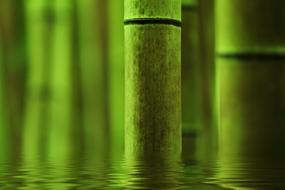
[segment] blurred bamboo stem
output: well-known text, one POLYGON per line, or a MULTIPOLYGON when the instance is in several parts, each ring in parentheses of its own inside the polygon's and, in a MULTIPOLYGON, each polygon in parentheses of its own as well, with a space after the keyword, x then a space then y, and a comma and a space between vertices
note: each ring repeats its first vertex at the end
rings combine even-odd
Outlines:
POLYGON ((284 158, 285 152, 277 147, 284 143, 284 137, 279 134, 284 134, 285 130, 284 126, 285 122, 284 112, 285 106, 284 98, 285 92, 285 68, 284 64, 285 60, 285 28, 284 24, 285 14, 283 9, 284 5, 284 1, 279 0, 272 2, 264 0, 234 0, 230 2, 226 0, 217 0, 216 9, 217 31, 216 29, 218 59, 217 60, 217 76, 220 107, 220 137, 221 151, 223 158, 228 159, 230 155, 245 155, 249 156, 256 155, 263 158, 274 155, 279 158, 284 158))
POLYGON ((215 6, 214 5, 216 0, 198 0, 199 8, 199 19, 200 55, 202 79, 201 78, 202 84, 202 92, 203 90, 202 101, 203 105, 202 106, 204 116, 203 117, 204 122, 203 123, 204 127, 205 125, 208 130, 210 125, 214 130, 216 123, 216 104, 215 99, 216 101, 215 82, 215 17, 214 10, 215 6))
POLYGON ((54 16, 53 28, 54 32, 52 38, 52 47, 50 69, 50 79, 49 83, 51 90, 50 114, 49 125, 50 129, 49 138, 49 155, 54 156, 59 158, 62 156, 64 157, 71 152, 70 151, 71 133, 73 129, 74 120, 73 109, 74 108, 72 103, 74 99, 72 91, 72 85, 73 87, 72 78, 72 43, 71 39, 72 35, 72 4, 67 0, 62 1, 57 1, 53 2, 54 16))
POLYGON ((51 38, 52 34, 51 25, 52 7, 45 0, 37 1, 30 0, 25 3, 26 17, 26 22, 27 54, 28 60, 27 66, 28 72, 26 86, 25 109, 24 120, 23 147, 24 155, 27 157, 37 157, 39 154, 39 150, 47 148, 42 146, 47 139, 46 131, 48 128, 48 123, 49 117, 48 108, 50 101, 50 88, 49 83, 51 48, 51 38), (33 138, 29 137, 33 136, 33 138))
POLYGON ((4 61, 3 56, 4 56, 2 50, 2 40, 0 37, 0 137, 1 141, 0 150, 0 161, 6 161, 8 153, 6 152, 9 150, 8 137, 9 136, 6 123, 6 111, 5 107, 6 107, 5 95, 4 90, 5 92, 4 84, 3 59, 4 61))
POLYGON ((99 149, 103 151, 107 147, 102 147, 102 144, 109 144, 108 139, 109 122, 108 103, 108 81, 106 81, 108 64, 107 60, 108 42, 106 38, 108 34, 107 31, 106 13, 107 6, 105 1, 91 0, 86 0, 78 2, 79 30, 80 62, 82 74, 81 76, 83 107, 84 118, 83 119, 85 139, 87 147, 87 151, 90 150, 99 149))
POLYGON ((201 128, 203 115, 202 102, 202 85, 201 81, 203 77, 202 74, 202 67, 200 59, 200 48, 199 19, 198 4, 196 0, 183 0, 182 3, 182 39, 181 43, 182 47, 181 51, 182 55, 181 63, 182 69, 181 68, 182 80, 182 124, 184 134, 195 133, 201 128))

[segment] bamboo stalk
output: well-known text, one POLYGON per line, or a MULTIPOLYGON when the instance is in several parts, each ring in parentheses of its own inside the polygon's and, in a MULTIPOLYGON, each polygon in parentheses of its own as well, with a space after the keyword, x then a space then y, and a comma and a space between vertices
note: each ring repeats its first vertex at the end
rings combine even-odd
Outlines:
POLYGON ((0 37, 1 42, 0 40, 0 126, 4 126, 0 128, 3 129, 5 125, 3 124, 5 123, 4 120, 5 117, 4 116, 5 111, 4 106, 4 95, 3 78, 3 62, 2 45, 2 41, 0 37))
POLYGON ((49 116, 48 107, 50 103, 50 87, 49 82, 51 54, 51 46, 52 32, 51 28, 52 24, 52 8, 47 0, 39 0, 35 2, 34 0, 30 0, 25 3, 26 13, 27 54, 28 60, 27 67, 28 71, 26 89, 25 107, 24 130, 23 137, 24 155, 28 157, 37 157, 40 150, 47 148, 42 145, 47 139, 46 131, 48 128, 49 116), (29 137, 33 136, 33 138, 29 137))
POLYGON ((73 94, 72 99, 72 109, 73 107, 72 115, 73 119, 72 120, 73 124, 72 135, 72 141, 77 143, 73 143, 72 145, 76 151, 77 152, 79 152, 83 150, 84 142, 84 129, 83 125, 84 125, 83 121, 84 115, 83 110, 83 106, 82 79, 82 74, 80 58, 80 51, 79 18, 79 12, 77 6, 77 0, 72 0, 71 3, 71 18, 70 18, 72 21, 71 25, 72 29, 71 40, 71 75, 72 91, 71 93, 73 94))
POLYGON ((109 81, 109 102, 110 122, 112 146, 115 153, 120 149, 123 150, 124 144, 124 32, 124 28, 122 24, 123 16, 124 5, 123 0, 109 0, 108 7, 109 7, 108 12, 109 18, 108 22, 109 34, 109 42, 108 49, 109 53, 108 58, 109 71, 108 69, 109 81))
POLYGON ((0 2, 0 30, 2 51, 3 57, 3 63, 2 67, 3 73, 3 90, 5 94, 4 97, 6 106, 5 107, 5 124, 7 128, 6 134, 7 142, 7 147, 14 147, 13 149, 9 149, 9 153, 6 154, 13 157, 18 157, 20 152, 20 147, 22 127, 23 102, 25 93, 24 89, 25 69, 25 63, 24 34, 24 26, 23 22, 24 18, 22 14, 23 8, 23 1, 14 1, 16 0, 7 1, 5 0, 0 2))
POLYGON ((284 139, 281 134, 284 134, 285 119, 283 115, 285 107, 284 99, 285 87, 285 77, 284 79, 285 68, 284 64, 285 60, 285 26, 282 24, 285 18, 285 14, 282 8, 284 5, 284 1, 277 1, 271 2, 264 0, 255 0, 251 1, 241 0, 235 0, 230 2, 225 0, 218 0, 216 6, 217 29, 216 33, 217 41, 217 51, 218 55, 217 64, 217 75, 220 111, 220 134, 221 156, 228 159, 235 155, 246 155, 245 159, 249 159, 249 157, 257 157, 268 158, 273 157, 284 158, 285 152, 280 145, 285 143, 284 139))
MULTIPOLYGON (((6 114, 6 106, 5 95, 6 97, 5 80, 4 60, 4 44, 3 39, 5 36, 3 32, 4 25, 3 27, 4 20, 3 13, 3 12, 2 9, 0 13, 2 13, 0 18, 2 18, 0 24, 0 138, 1 142, 0 147, 0 162, 4 162, 8 160, 7 155, 9 155, 9 152, 8 152, 10 145, 8 142, 8 134, 6 114), (3 18, 3 22, 2 20, 3 18)), ((6 167, 5 169, 2 169, 2 171, 5 171, 6 167)))
POLYGON ((10 105, 6 108, 7 116, 7 121, 11 127, 14 137, 20 135, 20 126, 22 121, 23 103, 24 91, 25 63, 25 54, 23 46, 24 44, 24 29, 22 11, 22 1, 11 0, 9 1, 5 0, 0 2, 1 6, 0 11, 0 23, 1 32, 3 36, 2 40, 3 50, 3 54, 5 54, 4 63, 5 76, 4 80, 5 86, 6 100, 10 105))
POLYGON ((179 26, 181 14, 181 4, 180 0, 155 1, 125 0, 125 83, 126 87, 125 92, 125 141, 126 153, 132 157, 150 155, 180 155, 181 147, 181 97, 180 44, 180 40, 181 30, 179 26))
POLYGON ((182 3, 182 39, 181 43, 182 49, 181 48, 182 57, 181 64, 182 68, 181 72, 182 76, 182 116, 183 126, 182 124, 184 134, 192 133, 196 133, 199 128, 201 128, 203 114, 202 103, 202 91, 201 84, 202 77, 200 57, 200 44, 198 12, 198 6, 197 1, 193 0, 183 0, 182 3))
POLYGON ((1 142, 0 151, 0 160, 1 162, 6 161, 8 153, 9 148, 8 137, 9 136, 7 127, 6 122, 6 111, 5 106, 6 108, 5 94, 4 89, 5 91, 4 84, 4 78, 3 59, 4 61, 3 57, 2 40, 2 36, 0 36, 0 138, 1 142))
MULTIPOLYGON (((102 33, 105 28, 107 23, 99 18, 106 16, 106 9, 99 11, 106 2, 95 0, 86 0, 78 2, 79 40, 79 44, 80 62, 82 74, 81 77, 82 90, 83 108, 84 117, 83 120, 85 138, 87 150, 101 149, 103 152, 106 147, 102 147, 102 143, 108 140, 106 136, 108 128, 108 113, 106 113, 106 101, 108 98, 106 91, 107 85, 105 80, 106 70, 106 42, 103 41, 107 38, 102 36, 102 33), (102 43, 104 43, 105 48, 104 49, 102 43)), ((107 35, 106 31, 103 35, 107 35)))
POLYGON ((208 131, 210 126, 215 130, 216 122, 215 99, 216 101, 215 82, 215 24, 215 19, 214 8, 215 0, 198 0, 199 8, 199 16, 200 50, 201 65, 202 78, 201 83, 202 81, 202 92, 203 90, 202 101, 203 105, 202 107, 204 115, 203 121, 203 125, 205 125, 208 131))
POLYGON ((49 155, 59 157, 62 155, 64 157, 71 152, 71 148, 70 144, 74 118, 73 111, 73 103, 74 97, 72 93, 72 54, 71 56, 72 49, 71 47, 72 43, 71 39, 72 35, 72 4, 65 0, 57 0, 51 3, 54 11, 53 31, 54 31, 52 38, 50 70, 50 79, 49 83, 51 90, 51 101, 49 107, 49 130, 50 128, 49 137, 49 155), (59 143, 62 146, 58 146, 59 143))

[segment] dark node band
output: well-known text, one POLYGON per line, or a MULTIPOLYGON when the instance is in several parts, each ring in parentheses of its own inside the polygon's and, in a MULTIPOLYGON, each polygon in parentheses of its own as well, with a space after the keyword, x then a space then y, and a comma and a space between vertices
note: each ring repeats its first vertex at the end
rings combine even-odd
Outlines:
POLYGON ((261 52, 263 53, 251 52, 246 52, 240 53, 240 52, 238 53, 218 53, 216 54, 218 58, 236 59, 249 59, 256 60, 254 59, 273 60, 281 60, 279 59, 285 60, 285 53, 269 53, 261 52))
POLYGON ((182 5, 182 10, 185 11, 191 11, 189 12, 193 11, 197 11, 198 10, 198 6, 196 5, 190 5, 184 4, 186 5, 182 5))
POLYGON ((134 18, 132 19, 128 19, 124 20, 124 25, 140 25, 153 24, 157 24, 172 25, 177 27, 181 27, 181 21, 173 19, 161 18, 134 18))

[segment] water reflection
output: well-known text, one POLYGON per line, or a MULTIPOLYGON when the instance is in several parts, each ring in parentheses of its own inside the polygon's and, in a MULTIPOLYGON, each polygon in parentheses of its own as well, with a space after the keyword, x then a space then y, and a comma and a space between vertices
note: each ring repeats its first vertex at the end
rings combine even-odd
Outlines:
MULTIPOLYGON (((0 162, 1 169, 0 176, 0 180, 6 183, 0 183, 0 189, 170 189, 221 189, 217 185, 208 183, 206 179, 213 176, 211 162, 206 163, 207 157, 202 161, 197 159, 196 151, 189 149, 189 155, 180 160, 173 160, 168 158, 136 159, 131 160, 124 157, 124 152, 119 149, 114 155, 114 150, 105 145, 103 149, 77 149, 72 141, 68 141, 70 146, 68 151, 63 151, 63 153, 51 156, 45 156, 47 149, 38 152, 38 157, 30 157, 24 154, 20 157, 12 159, 8 158, 4 161, 0 162)), ((185 147, 190 148, 195 139, 185 139, 185 147)))
POLYGON ((180 163, 166 158, 166 159, 139 160, 131 162, 127 162, 127 178, 128 178, 126 186, 129 189, 177 189, 183 187, 183 180, 182 182, 183 176, 183 169, 180 163))
MULTIPOLYGON (((188 137, 183 137, 183 152, 181 160, 175 160, 167 158, 135 159, 131 159, 124 157, 124 151, 119 150, 115 151, 105 144, 103 149, 79 149, 74 146, 74 142, 68 141, 69 147, 69 154, 62 154, 50 157, 45 156, 45 150, 40 151, 37 158, 32 158, 24 154, 20 157, 13 157, 5 155, 1 155, 0 168, 0 188, 3 189, 172 189, 224 189, 228 188, 251 189, 267 188, 268 189, 277 188, 281 189, 284 185, 285 173, 285 166, 282 159, 277 160, 261 157, 249 157, 249 155, 231 156, 220 153, 214 149, 214 145, 210 143, 200 143, 207 138, 211 138, 209 134, 204 136, 188 137)), ((227 145, 231 146, 230 141, 227 145)))

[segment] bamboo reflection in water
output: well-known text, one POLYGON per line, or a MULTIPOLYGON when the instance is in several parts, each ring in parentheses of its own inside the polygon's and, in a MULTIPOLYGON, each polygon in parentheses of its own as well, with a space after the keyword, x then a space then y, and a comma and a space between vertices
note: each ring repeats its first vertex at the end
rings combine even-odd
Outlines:
POLYGON ((22 189, 39 189, 39 185, 32 182, 39 180, 39 176, 43 176, 46 171, 44 171, 43 162, 43 158, 46 153, 47 149, 46 143, 47 139, 47 129, 49 97, 48 95, 49 91, 48 78, 49 71, 50 43, 51 24, 49 19, 51 15, 52 8, 48 2, 44 0, 40 0, 36 1, 32 0, 28 0, 25 4, 26 31, 27 45, 26 43, 27 51, 27 68, 28 72, 27 76, 26 89, 24 121, 23 126, 23 154, 22 167, 21 169, 27 173, 24 182, 27 185, 22 189))
POLYGON ((63 190, 72 188, 72 183, 66 183, 72 176, 73 171, 71 166, 74 155, 75 146, 77 142, 72 137, 76 122, 76 115, 74 115, 74 102, 75 98, 73 89, 74 85, 73 76, 73 67, 74 65, 72 53, 73 48, 72 35, 72 17, 74 13, 73 11, 74 6, 69 0, 55 0, 53 3, 54 17, 52 43, 51 50, 52 48, 51 56, 50 73, 51 103, 49 107, 50 111, 49 131, 48 160, 51 165, 49 172, 52 177, 50 189, 56 189, 63 190))
POLYGON ((8 130, 6 122, 7 122, 6 115, 5 91, 4 72, 4 58, 3 43, 2 39, 3 37, 4 36, 0 35, 0 164, 3 165, 0 169, 0 179, 5 179, 7 176, 8 167, 6 163, 9 161, 9 149, 10 145, 8 136, 9 136, 8 130))
POLYGON ((49 116, 50 92, 51 94, 50 84, 51 48, 53 29, 52 18, 53 20, 53 8, 50 1, 42 0, 35 1, 33 0, 28 0, 25 5, 26 10, 27 36, 27 44, 28 70, 26 90, 27 92, 25 106, 24 132, 23 137, 24 155, 35 159, 42 150, 46 150, 46 143, 49 130, 48 131, 49 116))
POLYGON ((182 181, 183 175, 183 171, 180 164, 180 161, 176 159, 161 157, 154 158, 132 159, 127 159, 126 164, 127 173, 126 178, 127 179, 126 184, 126 189, 160 189, 169 190, 174 189, 178 187, 183 187, 183 183, 182 181))

